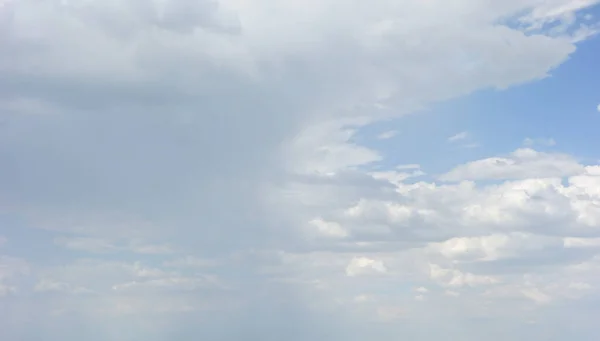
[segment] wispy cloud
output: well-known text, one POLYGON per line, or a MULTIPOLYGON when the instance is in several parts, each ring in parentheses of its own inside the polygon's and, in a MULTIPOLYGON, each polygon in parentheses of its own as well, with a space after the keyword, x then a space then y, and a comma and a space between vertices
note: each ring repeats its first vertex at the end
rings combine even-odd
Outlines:
POLYGON ((455 142, 462 141, 468 138, 469 137, 469 133, 465 131, 463 131, 452 136, 447 139, 448 141, 453 143, 455 142))
POLYGON ((471 149, 480 147, 481 146, 479 142, 474 141, 470 133, 466 131, 463 131, 452 136, 447 139, 449 143, 461 148, 471 149))
POLYGON ((390 130, 392 131, 387 131, 380 133, 377 137, 377 139, 383 140, 392 138, 393 137, 397 135, 397 131, 390 130))
POLYGON ((554 146, 556 145, 556 141, 554 139, 550 138, 525 138, 523 142, 523 145, 528 147, 537 146, 535 145, 550 147, 550 146, 554 146))

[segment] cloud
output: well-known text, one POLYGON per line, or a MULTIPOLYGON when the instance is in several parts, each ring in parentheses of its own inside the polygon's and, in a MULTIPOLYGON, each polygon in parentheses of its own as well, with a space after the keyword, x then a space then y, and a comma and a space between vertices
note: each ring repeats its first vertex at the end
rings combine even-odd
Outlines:
POLYGON ((215 285, 216 280, 210 277, 204 278, 196 278, 174 277, 168 277, 166 278, 152 279, 139 282, 135 281, 117 284, 112 287, 113 289, 118 291, 125 290, 138 290, 146 288, 155 289, 187 290, 196 290, 200 288, 205 287, 208 285, 215 285))
POLYGON ((322 235, 334 237, 343 238, 348 236, 348 232, 339 224, 335 222, 328 222, 318 218, 311 221, 310 220, 310 224, 315 228, 316 228, 318 233, 322 235))
POLYGON ((455 142, 459 141, 464 140, 469 136, 468 132, 464 131, 459 133, 458 133, 448 138, 448 141, 451 142, 455 142))
POLYGON ((590 247, 594 248, 596 247, 600 247, 600 238, 584 238, 566 237, 568 238, 564 238, 564 247, 567 248, 586 248, 590 247))
POLYGON ((506 157, 497 157, 484 159, 471 162, 457 167, 439 177, 442 181, 478 180, 487 179, 518 179, 538 177, 561 177, 578 174, 584 172, 584 167, 576 161, 573 157, 564 154, 539 152, 529 148, 523 148, 515 151, 506 157))
POLYGON ((456 144, 461 143, 459 147, 466 148, 470 148, 468 149, 476 148, 480 147, 480 144, 471 140, 473 140, 470 133, 465 131, 458 133, 448 138, 447 141, 452 144, 456 144))
POLYGON ((445 286, 452 287, 460 287, 467 286, 474 287, 482 285, 489 285, 497 283, 499 281, 493 277, 476 275, 471 273, 464 273, 458 270, 452 269, 445 269, 436 264, 430 264, 430 277, 445 286))
POLYGON ((377 135, 377 139, 383 140, 392 138, 393 137, 397 135, 397 131, 389 130, 391 131, 387 131, 380 133, 381 134, 377 135))
MULTIPOLYGON (((538 236, 521 233, 512 233, 510 234, 499 234, 475 237, 464 237, 452 238, 440 243, 434 243, 430 245, 431 251, 438 252, 446 258, 457 260, 484 261, 491 261, 509 257, 514 257, 522 252, 526 252, 530 249, 541 249, 549 245, 553 242, 552 238, 538 236)), ((559 243, 557 240, 553 243, 559 243)))
POLYGON ((46 293, 47 292, 55 292, 75 294, 93 294, 94 292, 86 288, 82 287, 77 287, 73 288, 70 284, 62 282, 58 282, 47 278, 43 278, 35 285, 34 290, 36 292, 46 293))
POLYGON ((91 253, 111 253, 123 251, 127 251, 140 254, 167 254, 175 252, 169 245, 159 244, 151 244, 145 243, 139 240, 133 239, 126 243, 98 238, 86 237, 59 237, 54 240, 55 244, 59 245, 71 250, 80 251, 91 253))
POLYGON ((415 290, 416 291, 419 293, 424 294, 429 292, 429 290, 425 287, 420 287, 415 290))
POLYGON ((30 273, 30 266, 25 260, 18 258, 0 255, 0 298, 7 295, 16 294, 19 290, 18 284, 20 284, 20 279, 30 273))
MULTIPOLYGON (((355 142, 356 133, 371 124, 411 114, 429 105, 490 88, 501 89, 546 77, 575 51, 574 41, 586 37, 567 16, 593 4, 560 0, 549 5, 532 0, 485 3, 478 1, 376 1, 367 5, 329 0, 277 3, 269 0, 72 2, 4 1, 0 11, 0 108, 4 114, 0 142, 0 202, 5 236, 9 238, 0 261, 0 336, 6 339, 91 340, 181 339, 340 340, 418 338, 418 325, 439 325, 429 338, 445 336, 457 326, 472 326, 472 319, 485 314, 523 318, 531 300, 575 304, 579 297, 595 297, 572 283, 593 283, 598 265, 593 246, 577 248, 598 238, 600 181, 594 165, 582 165, 572 156, 520 149, 507 156, 464 163, 441 177, 443 184, 427 181, 420 166, 369 168, 387 162, 384 153, 355 142), (501 24, 515 16, 538 31, 501 24), (428 287, 427 300, 414 302, 414 287, 428 287), (404 330, 378 322, 408 319, 404 330), (494 303, 487 311, 480 304, 482 296, 494 303), (497 185, 472 182, 486 179, 500 180, 497 185), (546 26, 550 22, 562 25, 559 33, 546 26), (80 287, 94 295, 72 295, 80 287), (370 298, 359 303, 353 299, 361 294, 370 298), (543 279, 556 279, 554 288, 543 279), (13 243, 29 246, 18 251, 13 243)), ((484 327, 479 324, 460 339, 475 340, 484 327)))
POLYGON ((556 145, 556 141, 554 139, 550 138, 538 138, 534 139, 530 138, 525 138, 522 144, 528 147, 531 147, 535 145, 546 146, 551 147, 549 146, 554 146, 556 145))
POLYGON ((354 257, 350 262, 346 268, 346 275, 351 277, 371 273, 369 272, 380 273, 386 273, 387 269, 382 261, 378 260, 371 259, 366 257, 354 257))
POLYGON ((219 263, 218 261, 209 259, 203 259, 191 256, 186 256, 186 257, 174 259, 175 260, 164 261, 163 265, 167 267, 175 267, 188 268, 186 267, 195 268, 201 268, 217 266, 219 263))
POLYGON ((114 251, 118 248, 111 243, 105 240, 100 239, 79 237, 80 238, 59 238, 55 239, 55 243, 56 243, 70 249, 90 252, 97 253, 110 252, 114 251))

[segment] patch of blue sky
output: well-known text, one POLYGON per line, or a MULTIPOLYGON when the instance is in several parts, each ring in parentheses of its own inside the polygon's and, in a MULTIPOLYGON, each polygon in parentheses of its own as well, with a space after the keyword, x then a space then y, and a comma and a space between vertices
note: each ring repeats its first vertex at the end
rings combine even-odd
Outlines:
POLYGON ((554 151, 572 154, 585 163, 597 163, 600 159, 600 136, 598 132, 600 117, 597 107, 600 102, 600 60, 600 37, 595 37, 577 45, 578 49, 565 63, 555 70, 545 79, 504 90, 489 89, 477 92, 465 97, 431 106, 423 114, 405 116, 394 120, 372 124, 359 130, 354 139, 357 143, 379 151, 383 156, 383 160, 369 166, 378 169, 391 169, 402 164, 420 164, 425 172, 431 175, 442 173, 460 163, 496 155, 505 155, 523 146, 526 138, 534 140, 531 147, 539 151, 554 151), (451 137, 464 132, 464 136, 449 141, 451 137), (556 143, 542 143, 552 140, 556 143))

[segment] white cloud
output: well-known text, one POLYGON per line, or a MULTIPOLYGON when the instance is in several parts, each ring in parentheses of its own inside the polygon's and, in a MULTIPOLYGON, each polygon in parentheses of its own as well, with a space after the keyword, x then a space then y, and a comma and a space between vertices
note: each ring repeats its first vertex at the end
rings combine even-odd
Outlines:
POLYGON ((349 234, 339 223, 335 222, 329 222, 319 218, 316 219, 312 220, 308 223, 316 228, 318 233, 322 235, 333 237, 342 238, 347 237, 349 234))
POLYGON ((288 169, 293 172, 313 174, 314 173, 327 175, 331 175, 340 170, 367 164, 381 160, 381 156, 374 150, 361 146, 349 142, 356 132, 355 129, 348 128, 348 125, 355 125, 357 122, 331 121, 315 125, 313 125, 303 130, 297 135, 283 148, 287 150, 288 155, 293 156, 285 159, 289 162, 288 169))
POLYGON ((557 34, 564 34, 570 26, 574 23, 572 18, 575 13, 587 7, 592 6, 599 2, 596 0, 573 0, 564 2, 560 1, 548 1, 536 8, 528 15, 521 18, 520 21, 524 23, 530 24, 529 30, 538 29, 545 25, 559 22, 558 29, 553 31, 557 34))
POLYGON ((425 287, 419 287, 415 290, 419 293, 424 294, 429 292, 429 290, 425 287))
POLYGON ((477 180, 488 179, 519 179, 540 177, 561 177, 579 174, 584 171, 584 167, 580 164, 571 156, 563 154, 539 152, 529 148, 522 148, 515 151, 506 157, 495 157, 474 161, 457 167, 439 177, 443 181, 477 180))
POLYGON ((449 143, 450 142, 454 142, 461 141, 467 139, 469 135, 468 132, 464 131, 459 133, 458 133, 448 138, 449 143))
POLYGON ((392 138, 397 135, 397 131, 391 130, 390 131, 386 131, 381 133, 378 135, 377 136, 378 139, 383 140, 392 138))
POLYGON ((465 148, 471 149, 480 147, 481 146, 478 142, 474 142, 472 137, 470 133, 466 131, 465 131, 458 133, 448 138, 447 141, 452 144, 459 144, 460 147, 465 148))
MULTIPOLYGON (((373 178, 379 180, 386 180, 393 184, 399 184, 408 179, 422 176, 427 174, 421 170, 417 164, 415 168, 406 168, 407 166, 399 166, 396 168, 404 171, 383 171, 369 173, 373 178)), ((408 165, 409 166, 413 165, 408 165)))
POLYGON ((507 234, 497 234, 475 237, 460 237, 452 238, 440 243, 433 243, 429 245, 430 250, 438 253, 449 259, 457 261, 493 261, 501 259, 518 257, 525 253, 525 254, 553 247, 561 247, 562 243, 558 238, 548 237, 519 232, 507 234))
POLYGON ((440 283, 441 285, 449 287, 459 287, 468 286, 473 287, 498 283, 497 279, 490 276, 484 276, 461 272, 460 270, 443 268, 436 264, 430 264, 430 275, 432 279, 440 283))
POLYGON ((380 260, 371 259, 367 257, 354 257, 350 262, 346 268, 346 275, 352 277, 356 276, 369 274, 374 273, 386 273, 387 269, 383 262, 380 260))

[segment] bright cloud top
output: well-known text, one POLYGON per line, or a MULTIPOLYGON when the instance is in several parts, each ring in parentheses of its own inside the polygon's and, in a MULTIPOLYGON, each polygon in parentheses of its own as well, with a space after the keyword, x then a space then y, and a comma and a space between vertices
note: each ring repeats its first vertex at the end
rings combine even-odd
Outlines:
MULTIPOLYGON (((388 159, 389 149, 369 146, 358 138, 373 124, 392 121, 483 89, 504 89, 546 78, 598 31, 597 21, 584 19, 597 1, 548 0, 458 1, 274 1, 270 0, 50 1, 0 1, 0 107, 3 117, 0 132, 0 337, 9 340, 199 340, 353 340, 405 338, 428 341, 443 337, 477 340, 494 333, 492 340, 539 337, 566 317, 575 318, 581 340, 594 336, 589 303, 600 297, 595 284, 600 272, 600 166, 566 153, 537 150, 555 140, 528 140, 522 148, 456 162, 440 175, 417 164, 397 165, 388 159)), ((396 141, 395 127, 373 138, 380 145, 396 141)), ((469 142, 470 132, 442 138, 455 143, 469 142)), ((561 338, 570 328, 553 331, 552 336, 561 338)))

